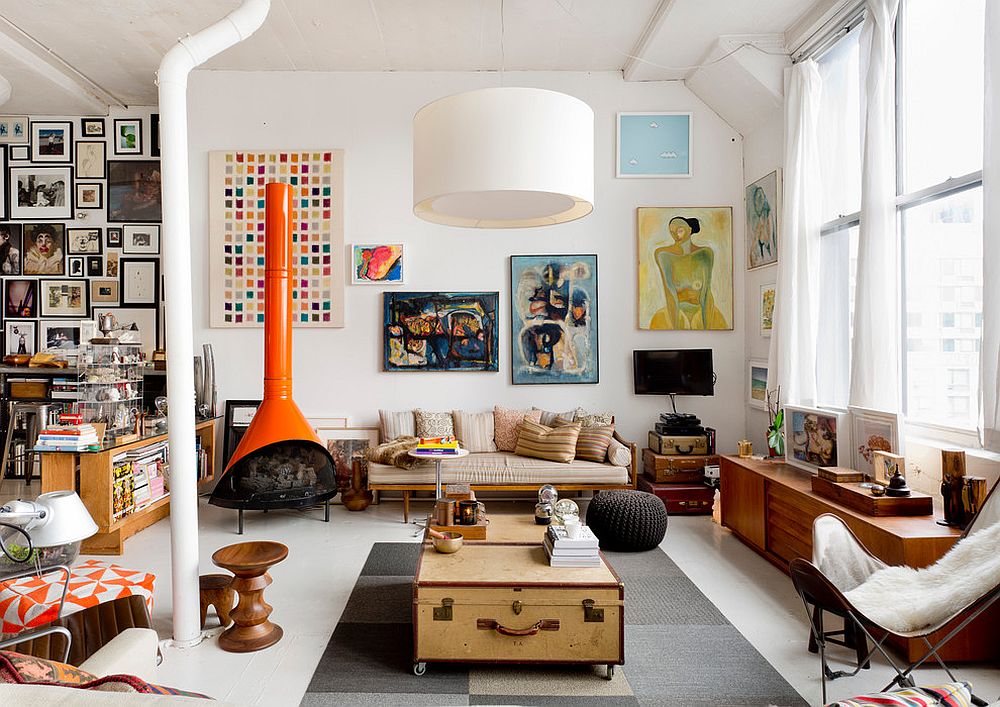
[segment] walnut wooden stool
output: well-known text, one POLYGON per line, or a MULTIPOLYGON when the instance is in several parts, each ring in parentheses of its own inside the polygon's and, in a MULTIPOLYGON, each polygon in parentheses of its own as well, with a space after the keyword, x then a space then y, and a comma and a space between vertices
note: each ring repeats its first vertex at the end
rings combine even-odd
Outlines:
POLYGON ((208 607, 213 606, 222 626, 227 627, 230 622, 230 614, 234 605, 234 592, 231 585, 234 578, 230 575, 224 574, 209 574, 199 576, 200 604, 200 611, 201 629, 205 628, 208 607))
POLYGON ((212 557, 213 563, 235 574, 231 587, 239 596, 238 606, 229 614, 234 624, 220 635, 219 644, 222 649, 231 652, 249 652, 264 649, 280 641, 283 634, 282 628, 268 620, 273 608, 264 602, 263 592, 272 582, 268 569, 287 557, 288 549, 284 544, 267 541, 254 541, 234 544, 217 550, 212 557))

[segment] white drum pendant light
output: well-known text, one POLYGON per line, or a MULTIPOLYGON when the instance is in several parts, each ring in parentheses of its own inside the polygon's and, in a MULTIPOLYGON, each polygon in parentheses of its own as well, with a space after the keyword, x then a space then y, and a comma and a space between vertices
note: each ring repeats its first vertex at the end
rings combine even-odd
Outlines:
POLYGON ((562 93, 535 88, 505 87, 471 91, 435 100, 416 113, 413 122, 414 213, 422 219, 443 225, 482 228, 519 228, 565 223, 585 216, 593 210, 594 117, 592 109, 583 101, 562 93))

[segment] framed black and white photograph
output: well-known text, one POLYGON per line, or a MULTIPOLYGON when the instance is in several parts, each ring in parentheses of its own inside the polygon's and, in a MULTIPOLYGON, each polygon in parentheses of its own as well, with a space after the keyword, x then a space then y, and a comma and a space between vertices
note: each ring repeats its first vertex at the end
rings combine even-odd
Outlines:
POLYGON ((227 400, 225 406, 224 429, 223 460, 224 465, 228 463, 262 403, 262 400, 227 400))
POLYGON ((18 318, 26 318, 33 319, 38 316, 38 281, 31 279, 5 279, 3 283, 3 310, 5 319, 18 318))
POLYGON ((79 348, 81 336, 81 326, 79 320, 40 320, 39 325, 39 345, 42 350, 55 349, 71 350, 79 348))
POLYGON ((68 121, 32 121, 31 126, 31 158, 33 162, 47 162, 68 163, 72 162, 72 123, 68 121))
POLYGON ((5 115, 0 117, 0 144, 28 145, 29 141, 29 120, 28 116, 5 115))
POLYGON ((119 340, 128 343, 141 343, 141 348, 148 358, 158 346, 159 339, 158 335, 159 329, 158 308, 106 307, 94 307, 93 318, 98 319, 101 315, 110 314, 115 317, 119 328, 126 330, 118 335, 119 340))
POLYGON ((161 213, 161 179, 160 164, 158 160, 145 160, 117 161, 113 160, 108 163, 108 221, 118 223, 158 223, 162 220, 161 213))
POLYGON ((123 233, 122 246, 124 254, 159 254, 160 248, 160 225, 125 225, 123 233))
POLYGON ((108 251, 106 254, 106 262, 105 269, 107 277, 118 278, 119 268, 119 263, 120 251, 108 251))
POLYGON ((114 133, 113 138, 114 150, 114 154, 119 155, 142 155, 141 128, 142 119, 134 118, 136 119, 114 119, 114 133))
POLYGON ((84 183, 76 182, 76 207, 79 209, 103 209, 103 185, 100 183, 84 183))
POLYGON ((7 321, 4 328, 4 351, 6 355, 26 354, 33 355, 36 351, 36 334, 37 324, 33 321, 7 321))
POLYGON ((22 225, 14 223, 0 223, 0 275, 21 275, 22 239, 22 225))
POLYGON ((23 224, 23 246, 22 269, 24 275, 65 275, 65 225, 60 223, 23 224))
POLYGON ((158 113, 154 113, 150 115, 150 156, 156 157, 160 156, 160 117, 158 113))
POLYGON ((106 142, 102 141, 79 141, 76 145, 76 175, 78 179, 103 179, 107 177, 106 142))
POLYGON ((69 256, 67 259, 67 273, 69 277, 78 278, 85 277, 85 256, 69 256))
POLYGON ((132 307, 157 307, 159 302, 159 260, 154 258, 121 258, 119 263, 120 281, 120 296, 122 305, 132 307))
POLYGON ((121 227, 108 227, 106 230, 106 244, 107 248, 119 248, 122 246, 123 230, 121 227))
POLYGON ((7 218, 9 208, 7 196, 8 192, 6 181, 7 179, 7 167, 8 157, 7 146, 0 145, 0 219, 7 218))
POLYGON ((86 273, 87 277, 102 277, 104 274, 103 257, 99 255, 93 255, 89 256, 86 256, 86 273))
POLYGON ((102 252, 102 234, 100 228, 69 228, 67 234, 68 248, 67 253, 70 255, 83 255, 98 254, 102 252))
POLYGON ((95 306, 99 304, 119 304, 119 284, 118 280, 109 280, 92 280, 90 284, 91 297, 91 301, 95 306))
POLYGON ((11 167, 9 171, 9 195, 7 217, 13 220, 68 220, 73 217, 72 198, 72 167, 66 166, 60 167, 32 166, 11 167))
POLYGON ((104 118, 81 118, 81 136, 89 138, 100 137, 105 137, 105 122, 104 118))
POLYGON ((41 316, 87 318, 89 314, 89 286, 86 281, 72 280, 41 280, 40 287, 41 316))
POLYGON ((27 145, 17 145, 15 146, 10 146, 9 151, 9 157, 11 161, 28 161, 30 158, 30 147, 27 145))

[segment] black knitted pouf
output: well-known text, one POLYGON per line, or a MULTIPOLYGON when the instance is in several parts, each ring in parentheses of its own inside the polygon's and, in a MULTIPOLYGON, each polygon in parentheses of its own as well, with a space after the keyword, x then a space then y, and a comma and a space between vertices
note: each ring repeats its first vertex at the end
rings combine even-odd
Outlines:
POLYGON ((586 523, 598 538, 602 549, 618 551, 644 551, 657 547, 664 537, 667 529, 668 517, 664 504, 657 496, 645 492, 630 490, 611 490, 598 492, 589 503, 586 514, 586 523))

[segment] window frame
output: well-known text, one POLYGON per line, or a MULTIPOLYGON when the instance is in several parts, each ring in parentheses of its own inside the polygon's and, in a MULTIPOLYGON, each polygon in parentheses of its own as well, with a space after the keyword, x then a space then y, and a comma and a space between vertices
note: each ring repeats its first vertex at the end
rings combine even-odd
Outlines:
MULTIPOLYGON (((951 425, 912 418, 908 413, 908 368, 906 360, 908 325, 906 307, 906 234, 904 212, 911 208, 944 199, 971 189, 983 188, 983 169, 966 174, 949 177, 941 182, 909 192, 905 192, 905 103, 903 95, 904 78, 907 68, 904 56, 905 44, 904 22, 907 0, 900 0, 894 26, 895 80, 895 140, 896 190, 895 205, 897 234, 900 257, 900 375, 902 415, 907 428, 933 440, 980 448, 977 430, 974 424, 969 426, 951 425)), ((821 238, 861 225, 860 204, 858 211, 841 215, 822 224, 820 232, 821 238)), ((849 25, 842 29, 843 34, 817 52, 813 58, 818 59, 847 36, 851 30, 865 18, 867 11, 862 9, 849 25)))

